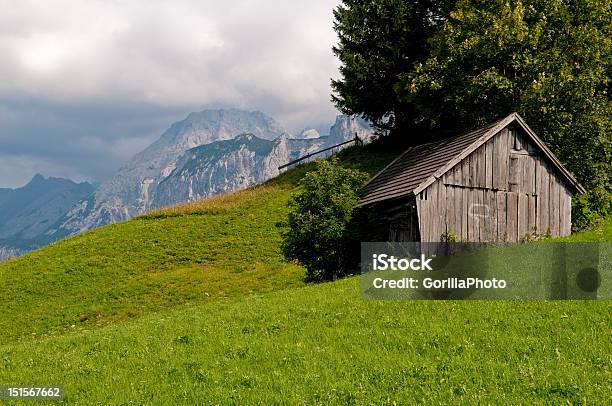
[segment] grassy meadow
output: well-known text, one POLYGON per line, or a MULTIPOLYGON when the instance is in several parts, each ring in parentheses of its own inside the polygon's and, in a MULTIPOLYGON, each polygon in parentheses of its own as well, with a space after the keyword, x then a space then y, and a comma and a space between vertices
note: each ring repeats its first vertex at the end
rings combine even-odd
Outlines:
MULTIPOLYGON (((284 261, 279 251, 280 231, 276 224, 284 218, 288 199, 309 166, 305 165, 253 189, 166 209, 127 222, 97 229, 57 243, 0 266, 0 385, 65 385, 65 404, 417 404, 606 404, 612 396, 612 303, 608 301, 362 301, 358 276, 316 286, 303 284, 303 268, 284 261)), ((375 173, 393 158, 392 154, 356 148, 340 154, 342 164, 375 173)), ((570 237, 567 241, 612 241, 612 219, 595 229, 570 237)))

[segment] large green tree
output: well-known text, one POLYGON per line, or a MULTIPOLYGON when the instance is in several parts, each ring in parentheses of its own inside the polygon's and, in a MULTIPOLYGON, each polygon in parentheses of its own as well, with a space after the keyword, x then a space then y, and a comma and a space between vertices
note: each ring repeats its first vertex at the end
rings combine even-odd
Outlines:
POLYGON ((575 223, 580 226, 586 225, 594 214, 609 214, 612 209, 611 188, 612 162, 612 106, 609 93, 612 58, 612 17, 610 0, 526 0, 518 1, 496 0, 464 0, 458 2, 441 30, 430 38, 430 54, 427 60, 416 64, 411 72, 402 74, 400 88, 403 93, 400 98, 408 103, 413 103, 430 128, 440 131, 456 132, 480 125, 515 111, 519 112, 536 132, 589 190, 588 196, 576 200, 575 223))
POLYGON ((339 38, 339 43, 333 50, 341 62, 341 79, 332 81, 333 94, 332 98, 337 107, 346 114, 358 114, 369 120, 379 129, 417 136, 413 130, 418 120, 413 103, 399 97, 397 84, 401 75, 410 72, 415 62, 424 62, 428 54, 428 40, 434 32, 439 29, 448 12, 450 1, 430 0, 343 0, 334 12, 335 20, 334 26, 339 38))
POLYGON ((406 144, 419 142, 428 137, 449 135, 475 127, 517 111, 590 192, 575 200, 574 223, 582 227, 595 217, 612 213, 612 105, 610 99, 612 64, 612 17, 610 0, 459 0, 451 7, 441 1, 374 0, 356 1, 345 0, 335 13, 339 44, 334 50, 341 62, 341 79, 332 83, 336 105, 345 112, 362 115, 380 128, 391 130, 391 134, 404 139, 406 144))

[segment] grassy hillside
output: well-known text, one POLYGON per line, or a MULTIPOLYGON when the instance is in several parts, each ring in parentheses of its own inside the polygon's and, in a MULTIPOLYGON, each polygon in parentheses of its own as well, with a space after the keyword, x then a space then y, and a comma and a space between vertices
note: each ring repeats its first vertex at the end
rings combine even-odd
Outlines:
MULTIPOLYGON (((244 191, 171 208, 127 222, 103 227, 57 243, 17 259, 0 264, 0 341, 32 335, 48 335, 72 329, 84 329, 140 316, 179 305, 205 303, 219 298, 238 297, 303 285, 303 269, 285 262, 279 251, 280 231, 275 225, 286 217, 287 202, 302 175, 313 166, 306 165, 287 173, 261 186, 244 191)), ((341 155, 344 164, 374 173, 388 163, 395 155, 370 149, 349 149, 341 155)))
MULTIPOLYGON (((612 305, 609 301, 569 302, 546 301, 488 302, 362 301, 358 277, 315 286, 303 286, 301 268, 283 261, 278 250, 279 233, 274 224, 284 217, 286 201, 307 167, 303 167, 249 191, 164 210, 126 223, 103 228, 72 238, 0 266, 0 384, 64 384, 67 402, 79 404, 271 404, 411 404, 415 403, 500 404, 605 404, 612 394, 612 305)), ((342 163, 374 172, 390 160, 392 154, 374 154, 358 149, 343 154, 342 163)), ((612 241, 612 219, 595 230, 571 237, 570 241, 612 241)))
MULTIPOLYGON (((365 301, 360 298, 358 277, 336 282, 235 299, 230 299, 149 316, 127 323, 45 339, 29 338, 18 343, 0 345, 0 382, 46 382, 66 385, 68 402, 88 404, 139 404, 151 402, 166 404, 288 403, 293 404, 410 404, 420 402, 434 403, 545 404, 605 404, 612 390, 612 337, 611 324, 612 304, 608 301, 584 302, 481 302, 365 301)), ((612 235, 602 233, 602 238, 609 242, 612 235)))

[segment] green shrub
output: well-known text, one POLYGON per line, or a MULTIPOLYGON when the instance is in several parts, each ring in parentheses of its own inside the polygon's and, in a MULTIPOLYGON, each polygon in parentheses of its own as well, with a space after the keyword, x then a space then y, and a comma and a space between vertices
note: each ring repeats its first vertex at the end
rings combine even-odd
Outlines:
POLYGON ((332 280, 350 273, 359 260, 359 255, 355 248, 354 239, 351 235, 350 226, 358 200, 360 191, 369 176, 361 171, 341 167, 336 160, 332 160, 317 162, 317 169, 307 174, 301 183, 301 191, 292 197, 287 221, 288 230, 283 233, 282 251, 287 259, 296 260, 307 268, 307 280, 312 281, 332 280))

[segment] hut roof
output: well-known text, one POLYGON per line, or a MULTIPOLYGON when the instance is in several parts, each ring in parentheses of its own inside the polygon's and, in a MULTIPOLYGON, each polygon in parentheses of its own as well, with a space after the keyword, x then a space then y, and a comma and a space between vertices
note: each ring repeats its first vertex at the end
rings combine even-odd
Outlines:
POLYGON ((360 205, 367 205, 419 193, 434 182, 470 154, 504 128, 515 123, 524 130, 527 135, 556 169, 559 173, 576 192, 585 193, 584 189, 538 137, 532 131, 517 113, 513 113, 508 116, 478 129, 453 137, 412 147, 405 151, 395 160, 370 180, 366 186, 360 200, 360 205))

